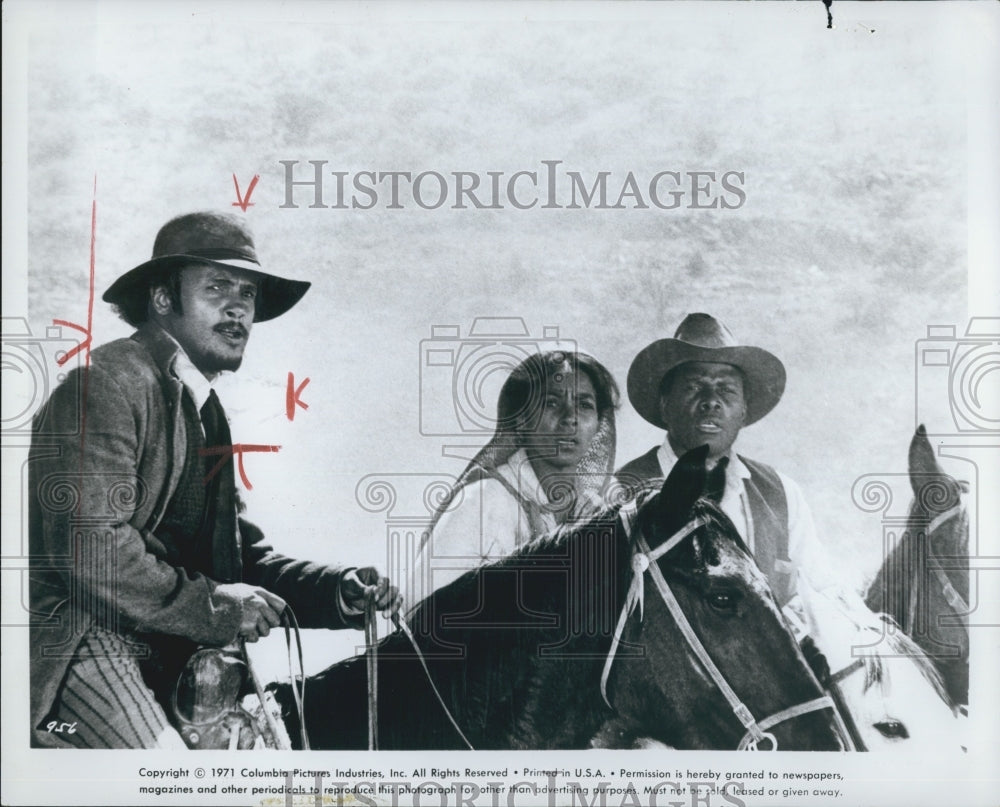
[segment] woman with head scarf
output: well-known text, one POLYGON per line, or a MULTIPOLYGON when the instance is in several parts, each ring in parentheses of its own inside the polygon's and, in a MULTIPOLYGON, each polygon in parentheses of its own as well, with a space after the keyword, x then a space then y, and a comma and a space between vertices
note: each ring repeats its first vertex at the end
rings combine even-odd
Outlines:
POLYGON ((431 529, 420 550, 405 592, 405 604, 409 607, 471 569, 499 559, 568 522, 589 518, 604 508, 602 495, 613 471, 615 450, 615 410, 619 403, 619 391, 611 374, 595 358, 583 353, 553 350, 531 355, 514 369, 499 393, 496 430, 492 439, 468 465, 432 519, 431 529))

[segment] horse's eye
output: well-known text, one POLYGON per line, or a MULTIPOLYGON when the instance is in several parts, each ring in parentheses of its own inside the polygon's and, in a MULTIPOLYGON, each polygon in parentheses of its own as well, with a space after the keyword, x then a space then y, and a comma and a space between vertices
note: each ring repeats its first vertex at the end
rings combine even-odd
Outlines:
POLYGON ((891 739, 909 739, 909 733, 904 723, 892 718, 888 718, 884 720, 876 723, 873 725, 884 737, 891 739))
POLYGON ((735 609, 739 601, 739 597, 737 593, 729 591, 718 591, 709 593, 707 600, 710 606, 719 611, 731 611, 735 609))

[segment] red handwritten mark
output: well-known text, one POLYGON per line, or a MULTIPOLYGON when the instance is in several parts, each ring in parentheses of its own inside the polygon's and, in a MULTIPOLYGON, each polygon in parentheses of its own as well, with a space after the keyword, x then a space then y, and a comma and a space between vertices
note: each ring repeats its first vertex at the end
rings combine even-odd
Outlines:
POLYGON ((66 364, 73 357, 80 352, 86 350, 85 360, 89 365, 89 351, 92 338, 88 328, 75 323, 60 319, 52 319, 54 325, 65 326, 76 330, 84 334, 86 338, 80 343, 57 358, 56 361, 59 366, 66 364))
MULTIPOLYGON (((91 218, 91 230, 89 264, 89 280, 87 322, 86 327, 63 320, 53 319, 53 325, 64 325, 79 331, 85 335, 85 340, 57 359, 57 364, 62 367, 79 352, 84 351, 85 368, 89 370, 90 358, 90 346, 92 341, 93 313, 95 290, 96 246, 96 194, 97 178, 95 173, 94 179, 91 218)), ((83 474, 87 418, 87 408, 89 389, 89 371, 83 374, 80 420, 80 473, 83 474)), ((78 515, 82 514, 84 503, 83 497, 79 497, 76 510, 78 515)), ((80 563, 79 556, 75 562, 80 563)))
POLYGON ((249 452, 274 453, 280 451, 281 445, 241 444, 235 444, 230 446, 214 446, 199 449, 199 455, 204 456, 220 455, 220 459, 207 475, 204 480, 206 484, 221 470, 227 460, 236 455, 238 459, 238 468, 241 479, 247 490, 254 489, 245 472, 243 461, 243 454, 249 452))
POLYGON ((247 189, 245 196, 241 195, 240 187, 234 172, 232 175, 237 197, 237 201, 233 202, 232 206, 240 207, 243 212, 246 212, 248 207, 255 204, 250 202, 250 198, 259 180, 259 175, 255 174, 252 179, 247 189))
POLYGON ((94 193, 92 203, 91 231, 89 265, 89 283, 87 321, 86 327, 62 319, 53 319, 53 324, 64 326, 74 329, 84 334, 85 338, 81 343, 57 358, 57 365, 62 366, 80 352, 85 350, 85 366, 89 367, 90 357, 90 348, 92 341, 93 313, 95 290, 96 244, 96 185, 97 179, 95 173, 94 182, 94 193))
POLYGON ((310 405, 300 400, 300 396, 305 387, 310 381, 308 377, 296 387, 294 383, 294 374, 290 371, 287 376, 286 399, 286 415, 289 422, 294 420, 296 404, 307 411, 310 405))

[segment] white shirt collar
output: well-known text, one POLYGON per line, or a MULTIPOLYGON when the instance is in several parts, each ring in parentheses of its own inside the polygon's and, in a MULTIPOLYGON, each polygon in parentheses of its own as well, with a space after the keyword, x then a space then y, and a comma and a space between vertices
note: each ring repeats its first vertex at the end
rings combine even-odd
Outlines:
POLYGON ((169 369, 182 383, 192 398, 199 412, 208 399, 215 382, 209 381, 193 363, 184 349, 170 333, 165 330, 163 332, 176 344, 178 349, 170 365, 169 369))
MULTIPOLYGON (((730 479, 745 479, 750 478, 750 470, 731 449, 728 455, 729 463, 726 469, 727 489, 730 479)), ((664 476, 668 475, 678 459, 669 442, 669 438, 665 437, 664 441, 657 451, 657 458, 664 476)))
MULTIPOLYGON (((752 552, 754 548, 754 540, 752 520, 745 499, 744 479, 750 479, 750 470, 731 449, 728 455, 729 463, 726 469, 725 486, 719 507, 730 519, 745 542, 752 552)), ((664 475, 668 475, 678 458, 666 438, 656 454, 664 475)))

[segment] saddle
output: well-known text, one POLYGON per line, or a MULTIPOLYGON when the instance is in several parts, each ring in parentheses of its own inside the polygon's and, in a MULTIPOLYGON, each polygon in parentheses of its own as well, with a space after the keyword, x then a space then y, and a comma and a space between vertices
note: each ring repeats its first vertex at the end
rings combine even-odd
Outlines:
MULTIPOLYGON (((168 700, 170 718, 190 749, 256 749, 263 748, 289 750, 293 747, 283 721, 281 708, 271 691, 265 692, 255 673, 244 640, 222 648, 200 647, 189 655, 178 676, 167 679, 174 682, 168 700)), ((310 749, 305 727, 303 708, 305 678, 299 627, 292 609, 286 606, 281 619, 288 649, 289 677, 299 719, 301 748, 310 749), (292 662, 292 636, 297 646, 299 674, 294 674, 292 662)))
POLYGON ((172 693, 170 704, 173 721, 187 746, 192 749, 291 749, 291 742, 280 717, 280 708, 271 693, 261 692, 252 671, 245 646, 220 648, 201 648, 192 655, 183 668, 172 693))

